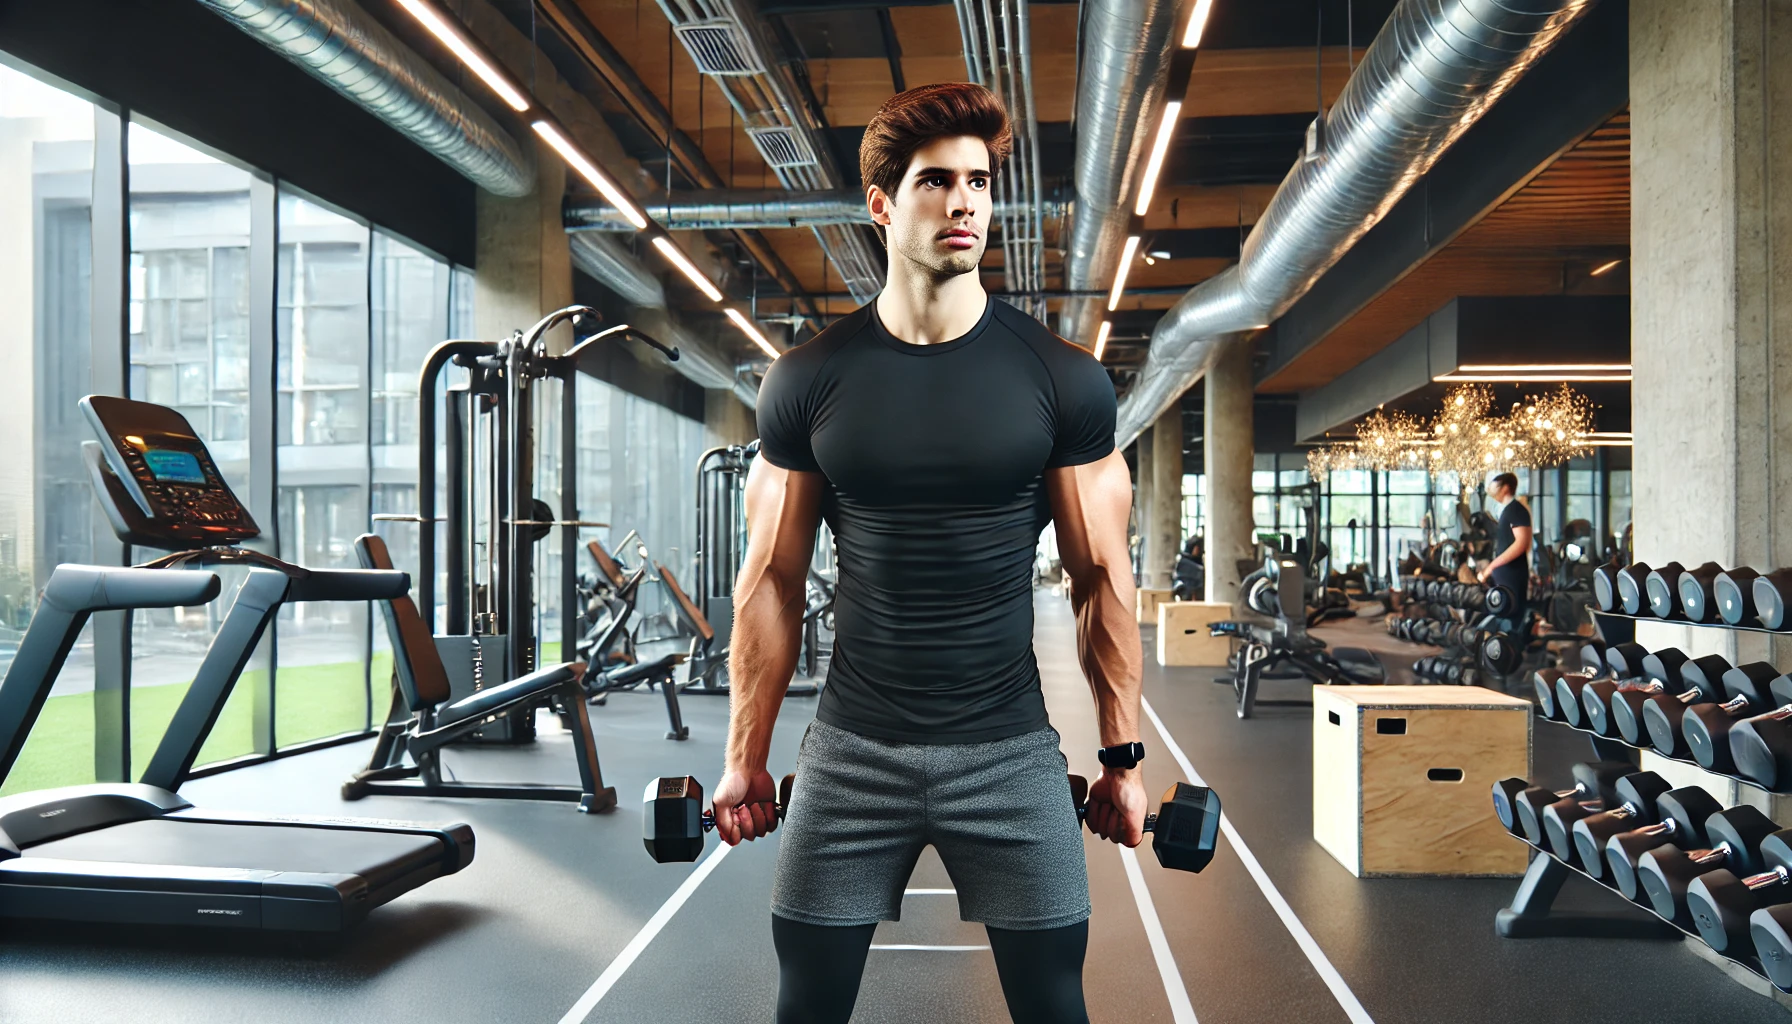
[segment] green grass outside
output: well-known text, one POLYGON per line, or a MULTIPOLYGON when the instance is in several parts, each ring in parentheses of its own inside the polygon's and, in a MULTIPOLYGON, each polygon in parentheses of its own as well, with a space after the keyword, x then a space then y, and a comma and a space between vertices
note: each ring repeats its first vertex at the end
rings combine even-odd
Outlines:
MULTIPOLYGON (((280 668, 276 681, 276 743, 282 747, 367 728, 369 711, 361 661, 280 668)), ((94 782, 94 695, 90 692, 49 698, 14 768, 0 788, 0 794, 94 782)), ((266 687, 266 670, 245 671, 198 756, 201 765, 255 753, 255 700, 266 687)), ((174 684, 131 689, 131 736, 133 777, 145 768, 190 684, 174 684)), ((372 666, 374 720, 384 720, 392 658, 388 651, 375 651, 372 666)))

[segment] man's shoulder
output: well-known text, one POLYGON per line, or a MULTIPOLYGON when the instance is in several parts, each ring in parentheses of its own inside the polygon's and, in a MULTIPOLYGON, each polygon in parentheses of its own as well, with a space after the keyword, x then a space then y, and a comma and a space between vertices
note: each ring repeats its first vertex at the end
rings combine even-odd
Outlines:
MULTIPOLYGON (((1011 335, 1034 354, 1055 380, 1062 380, 1065 376, 1100 371, 1100 364, 1088 350, 1057 335, 1036 318, 1003 301, 993 300, 995 304, 995 320, 1011 335)), ((1101 375, 1105 380, 1105 371, 1101 375)))
POLYGON ((782 353, 766 371, 765 380, 776 387, 787 388, 795 383, 805 390, 837 354, 863 336, 868 329, 867 306, 861 308, 830 325, 814 336, 782 353))

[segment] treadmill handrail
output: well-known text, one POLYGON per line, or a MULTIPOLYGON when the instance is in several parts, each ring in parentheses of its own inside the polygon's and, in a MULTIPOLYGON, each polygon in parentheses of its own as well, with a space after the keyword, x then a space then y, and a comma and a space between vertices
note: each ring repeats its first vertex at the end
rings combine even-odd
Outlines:
POLYGON ((169 573, 156 570, 67 564, 55 568, 12 662, 0 684, 0 782, 9 775, 85 623, 94 611, 136 608, 187 606, 206 603, 218 596, 221 586, 217 575, 209 572, 169 573))

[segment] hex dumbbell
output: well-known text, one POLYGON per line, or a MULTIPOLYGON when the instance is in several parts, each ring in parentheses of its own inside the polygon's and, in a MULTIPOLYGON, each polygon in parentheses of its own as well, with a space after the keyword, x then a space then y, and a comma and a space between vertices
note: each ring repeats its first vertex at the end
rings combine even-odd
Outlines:
POLYGON ((1621 567, 1615 564, 1607 564, 1595 567, 1592 579, 1592 585, 1596 607, 1601 611, 1612 612, 1620 610, 1617 577, 1621 567))
POLYGON ((1670 561, 1664 565, 1651 569, 1644 581, 1644 591, 1646 598, 1646 614, 1665 619, 1677 618, 1679 612, 1678 581, 1686 570, 1678 561, 1670 561))
POLYGON ((1657 821, 1653 824, 1614 835, 1606 840, 1603 850, 1610 883, 1629 899, 1639 902, 1646 900, 1638 879, 1638 866, 1641 857, 1651 851, 1671 846, 1681 849, 1705 847, 1707 840, 1703 825, 1724 808, 1717 800, 1698 787, 1686 787, 1661 795, 1656 802, 1657 821))
POLYGON ((1751 949, 1750 918, 1755 911, 1778 904, 1792 902, 1792 830, 1779 830, 1761 841, 1759 854, 1760 872, 1743 876, 1729 868, 1721 868, 1699 876, 1688 886, 1686 904, 1694 925, 1706 943, 1716 950, 1732 954, 1745 953, 1751 949))
POLYGON ((1792 674, 1776 676, 1769 684, 1769 699, 1774 708, 1737 723, 1729 732, 1730 753, 1736 771, 1770 789, 1780 788, 1787 780, 1792 780, 1792 674))
POLYGON ((1686 757, 1690 753, 1680 726, 1690 705, 1702 703, 1721 703, 1724 699, 1722 676, 1733 667, 1720 655, 1709 655, 1687 661, 1681 668, 1683 692, 1672 696, 1661 694, 1648 697, 1643 704, 1642 718, 1652 745, 1661 753, 1675 757, 1686 757))
POLYGON ((1731 753, 1729 734, 1738 721, 1766 711, 1770 708, 1770 683, 1780 675, 1771 663, 1756 662, 1738 666, 1722 676, 1726 700, 1715 704, 1696 704, 1688 707, 1681 723, 1683 735, 1695 760, 1705 769, 1727 773, 1735 772, 1736 764, 1731 753))
POLYGON ((1781 568, 1756 578, 1751 585, 1757 619, 1764 627, 1777 630, 1792 627, 1792 576, 1792 568, 1781 568))
POLYGON ((1683 920, 1686 914, 1686 895, 1692 880, 1718 868, 1728 868, 1741 875, 1751 875, 1761 871, 1760 846, 1766 838, 1779 830, 1779 826, 1758 809, 1748 805, 1738 805, 1714 814, 1703 824, 1708 847, 1692 850, 1662 847, 1649 851, 1638 858, 1637 875, 1641 887, 1658 916, 1672 920, 1683 920))
POLYGON ((1539 708, 1544 717, 1558 721, 1564 720, 1563 710, 1557 699, 1556 683, 1561 679, 1571 675, 1587 682, 1592 678, 1583 672, 1571 672, 1560 669, 1546 668, 1532 672, 1531 679, 1533 689, 1537 697, 1539 708))
POLYGON ((1569 840, 1581 868, 1595 878, 1608 878, 1608 869, 1603 853, 1606 843, 1612 836, 1657 823, 1661 817, 1659 800, 1672 791, 1667 782, 1654 772, 1639 772, 1619 780, 1615 788, 1619 801, 1618 805, 1573 821, 1569 827, 1569 840))
POLYGON ((1740 625, 1758 616, 1754 599, 1753 582, 1761 575, 1754 570, 1743 566, 1720 572, 1713 581, 1712 588, 1718 618, 1728 625, 1740 625))
POLYGON ((1565 805, 1587 801, 1597 801, 1603 806, 1616 806, 1620 803, 1615 788, 1619 780, 1637 771, 1636 766, 1627 762, 1592 762, 1575 764, 1572 769, 1574 785, 1566 790, 1552 790, 1539 786, 1529 786, 1513 799, 1515 806, 1514 817, 1522 834, 1533 846, 1544 847, 1548 841, 1543 822, 1543 811, 1550 806, 1559 803, 1565 805))
POLYGON ((1648 600, 1646 581, 1652 569, 1647 563, 1637 562, 1621 568, 1615 575, 1619 609, 1629 616, 1647 614, 1648 600))
MULTIPOLYGON (((1634 771, 1617 780, 1613 788, 1613 799, 1606 801, 1577 801, 1559 800, 1543 808, 1541 815, 1543 830, 1549 849, 1558 859, 1581 866, 1596 877, 1604 872, 1597 842, 1591 845, 1592 858, 1585 858, 1573 831, 1575 826, 1588 819, 1614 815, 1622 821, 1633 821, 1640 817, 1653 814, 1657 798, 1669 791, 1670 786, 1655 773, 1634 771)), ((1625 829, 1613 826, 1606 835, 1614 834, 1625 829)))
POLYGON ((1688 620, 1701 623, 1718 621, 1718 607, 1714 591, 1715 580, 1724 571, 1717 562, 1707 562, 1696 568, 1685 571, 1678 580, 1677 586, 1680 608, 1688 620))
MULTIPOLYGON (((644 795, 643 831, 644 844, 651 857, 658 863, 695 861, 702 854, 706 833, 716 828, 714 812, 703 808, 704 789, 692 776, 658 778, 649 784, 644 795)), ((780 821, 789 805, 795 776, 791 774, 781 780, 775 814, 780 821)))
POLYGON ((1691 659, 1677 648, 1665 648, 1647 655, 1643 661, 1644 682, 1632 688, 1616 690, 1607 702, 1607 709, 1617 735, 1629 744, 1640 746, 1649 744, 1646 726, 1642 716, 1644 705, 1649 698, 1656 695, 1675 696, 1685 691, 1681 669, 1691 659))

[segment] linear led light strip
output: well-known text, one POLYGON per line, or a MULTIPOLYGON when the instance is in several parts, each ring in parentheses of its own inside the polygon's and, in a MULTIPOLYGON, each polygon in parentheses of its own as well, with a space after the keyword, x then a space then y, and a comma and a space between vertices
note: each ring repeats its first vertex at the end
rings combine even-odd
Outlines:
MULTIPOLYGON (((722 303, 725 296, 695 265, 658 224, 650 220, 632 197, 543 113, 531 120, 531 128, 585 179, 639 231, 655 230, 652 241, 656 249, 713 302, 722 303)), ((515 85, 449 17, 424 0, 397 0, 402 6, 518 113, 538 108, 529 95, 515 85)), ((732 307, 724 307, 727 317, 775 360, 779 352, 748 318, 732 307)))
POLYGON ((1185 49, 1193 49, 1198 48, 1207 22, 1211 13, 1214 0, 1198 0, 1195 6, 1180 46, 1185 49))
POLYGON ((1098 362, 1102 361, 1113 323, 1105 319, 1100 325, 1093 353, 1098 362))
POLYGON ((1140 235, 1131 235, 1126 240, 1107 304, 1108 311, 1114 311, 1124 290, 1126 281, 1135 255, 1141 239, 1140 235))

